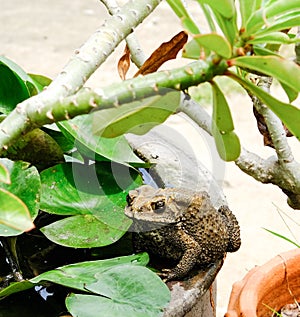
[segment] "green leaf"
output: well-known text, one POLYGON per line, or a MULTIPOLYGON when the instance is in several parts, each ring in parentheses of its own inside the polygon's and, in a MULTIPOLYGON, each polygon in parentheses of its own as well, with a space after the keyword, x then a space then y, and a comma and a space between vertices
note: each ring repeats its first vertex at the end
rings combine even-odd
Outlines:
POLYGON ((24 231, 28 231, 34 228, 29 211, 25 204, 16 196, 9 192, 1 188, 0 189, 0 203, 1 207, 0 218, 0 236, 13 236, 18 235, 24 232, 24 231))
POLYGON ((282 102, 273 97, 269 94, 250 82, 240 77, 233 73, 229 76, 238 82, 246 89, 250 91, 255 95, 275 113, 282 121, 295 137, 296 136, 299 141, 300 139, 300 124, 299 126, 300 118, 300 110, 296 107, 292 105, 282 102))
POLYGON ((2 182, 6 184, 11 184, 11 182, 9 172, 5 165, 1 163, 0 164, 0 182, 2 182))
POLYGON ((246 24, 246 23, 251 15, 255 10, 255 8, 256 2, 253 0, 239 0, 240 7, 240 11, 242 20, 242 26, 245 26, 246 24))
POLYGON ((182 17, 181 20, 182 25, 184 30, 191 34, 199 34, 200 32, 197 26, 194 22, 190 17, 182 17))
POLYGON ((233 161, 237 159, 239 157, 241 150, 240 142, 238 136, 234 133, 236 132, 228 132, 224 134, 222 134, 220 130, 216 128, 213 128, 212 133, 214 137, 217 149, 220 156, 224 161, 233 161))
POLYGON ((223 16, 228 19, 232 18, 236 13, 235 4, 233 0, 196 0, 201 4, 208 4, 213 10, 218 12, 223 16))
POLYGON ((167 0, 168 3, 178 17, 181 18, 185 16, 188 16, 188 12, 186 11, 185 7, 182 2, 183 1, 177 0, 167 0))
POLYGON ((274 77, 284 84, 293 89, 300 92, 300 81, 294 79, 300 78, 300 67, 293 62, 276 56, 244 56, 242 57, 238 57, 230 61, 230 64, 251 70, 257 71, 265 74, 269 76, 274 77))
POLYGON ((0 57, 0 112, 7 114, 11 112, 15 108, 17 104, 26 99, 30 97, 28 89, 26 85, 20 77, 6 65, 2 63, 0 57))
POLYGON ((280 238, 285 240, 294 245, 298 248, 300 248, 300 245, 295 242, 292 240, 280 234, 265 228, 263 229, 270 233, 280 238))
POLYGON ((157 275, 144 267, 124 265, 110 268, 104 272, 94 274, 97 281, 92 284, 87 284, 86 289, 101 296, 71 294, 66 300, 66 305, 71 314, 81 317, 93 317, 97 315, 100 309, 104 316, 117 317, 145 317, 157 317, 163 315, 163 308, 167 305, 170 300, 170 293, 166 285, 160 279, 157 275))
POLYGON ((236 17, 230 18, 231 19, 225 18, 217 12, 214 13, 217 22, 220 28, 227 39, 229 41, 231 45, 233 45, 238 35, 238 31, 236 21, 236 17))
POLYGON ((201 48, 195 39, 193 39, 186 44, 183 49, 182 56, 185 58, 195 59, 197 60, 200 58, 201 54, 201 48))
POLYGON ((7 58, 4 56, 0 56, 0 63, 5 65, 11 69, 24 83, 29 82, 33 83, 30 77, 21 67, 11 60, 7 58))
POLYGON ((253 45, 253 50, 255 54, 255 55, 266 56, 276 56, 281 57, 280 55, 271 50, 266 48, 259 45, 253 45))
POLYGON ((232 49, 230 43, 223 36, 216 34, 211 33, 213 34, 207 34, 196 36, 194 38, 195 40, 199 45, 204 47, 214 52, 223 57, 229 59, 232 55, 232 49))
POLYGON ((47 77, 42 75, 32 74, 28 74, 31 79, 35 85, 36 89, 37 87, 38 92, 40 92, 44 90, 44 88, 50 85, 52 81, 51 79, 47 77))
MULTIPOLYGON (((43 77, 45 81, 47 78, 39 75, 32 75, 32 77, 28 74, 18 65, 9 59, 3 56, 0 56, 0 64, 1 66, 5 65, 11 71, 10 75, 7 70, 2 74, 3 69, 2 69, 0 78, 4 78, 6 74, 8 81, 6 87, 4 84, 3 89, 7 90, 4 95, 0 93, 0 96, 3 96, 8 95, 7 104, 4 108, 5 108, 5 112, 2 113, 8 113, 20 102, 40 92, 43 88, 40 84, 36 79, 43 77), (12 96, 10 90, 15 88, 13 96, 12 96)), ((2 85, 0 81, 0 92, 2 85)), ((1 98, 0 100, 0 106, 1 104, 1 98)))
POLYGON ((9 147, 5 154, 6 157, 12 160, 20 160, 28 162, 32 164, 40 170, 42 170, 48 167, 64 161, 64 158, 62 150, 52 137, 40 129, 35 129, 23 135, 21 135, 16 142, 9 147))
POLYGON ((282 17, 274 19, 275 20, 271 21, 267 28, 261 28, 263 29, 257 31, 256 34, 258 35, 266 33, 268 33, 276 31, 283 31, 299 25, 299 11, 296 16, 295 12, 293 12, 282 16, 282 17))
POLYGON ((145 253, 139 253, 141 254, 119 257, 105 260, 91 261, 72 264, 61 267, 41 274, 29 280, 18 282, 13 282, 7 287, 0 290, 0 299, 15 293, 29 289, 39 284, 43 284, 44 281, 48 281, 66 286, 67 287, 77 289, 86 292, 85 284, 96 282, 95 274, 106 270, 115 266, 132 264, 132 266, 136 265, 145 266, 149 263, 149 256, 145 253))
POLYGON ((47 169, 41 173, 41 180, 42 184, 41 193, 41 209, 50 213, 61 215, 68 215, 91 214, 98 217, 101 221, 101 216, 104 212, 104 208, 108 213, 110 208, 112 209, 108 217, 112 224, 114 220, 114 214, 116 215, 116 208, 121 209, 123 215, 123 208, 124 208, 128 191, 142 184, 142 177, 133 170, 121 165, 112 165, 111 162, 96 163, 98 164, 87 165, 76 163, 63 163, 47 169))
POLYGON ((207 56, 209 56, 211 52, 210 51, 209 49, 202 47, 201 48, 195 39, 193 39, 185 45, 182 52, 182 56, 186 58, 194 59, 198 60, 202 58, 202 55, 207 56))
POLYGON ((223 134, 225 132, 230 132, 234 130, 234 126, 229 106, 223 93, 215 81, 211 81, 211 83, 213 90, 213 112, 212 119, 213 117, 213 122, 223 134))
POLYGON ((0 163, 5 166, 10 174, 11 184, 0 183, 0 187, 10 192, 18 197, 27 207, 30 213, 32 220, 37 216, 39 210, 40 190, 41 185, 40 181, 40 177, 38 172, 36 168, 28 163, 20 161, 13 162, 12 160, 4 159, 0 159, 0 163))
POLYGON ((226 100, 222 92, 216 83, 213 80, 211 83, 213 90, 213 114, 212 133, 215 139, 216 146, 219 154, 222 159, 226 161, 231 161, 235 160, 239 157, 241 149, 239 139, 235 133, 233 132, 234 128, 233 121, 231 115, 230 109, 226 100))
POLYGON ((185 28, 190 32, 193 34, 199 34, 200 32, 197 26, 189 15, 183 4, 181 0, 167 0, 168 3, 177 16, 180 18, 183 24, 184 28, 185 28))
POLYGON ((126 196, 128 191, 142 184, 142 178, 134 171, 122 165, 114 165, 104 162, 93 165, 85 165, 77 163, 66 163, 55 166, 46 170, 41 173, 42 186, 41 199, 41 209, 51 213, 73 216, 54 223, 42 229, 43 233, 51 240, 63 245, 75 247, 89 247, 102 246, 108 243, 112 243, 119 239, 131 225, 131 220, 124 215, 124 209, 126 202, 126 196))
POLYGON ((290 103, 294 101, 298 97, 299 93, 299 92, 284 84, 285 83, 280 83, 282 87, 287 95, 289 99, 289 101, 290 103))
POLYGON ((93 115, 93 134, 103 137, 116 137, 126 133, 143 134, 147 132, 155 126, 165 121, 169 116, 175 112, 179 105, 181 96, 179 91, 170 90, 170 92, 162 96, 154 96, 130 103, 116 109, 109 109, 96 112, 93 115))
POLYGON ((10 285, 6 287, 1 289, 0 292, 0 300, 7 296, 11 295, 18 292, 24 291, 28 289, 32 288, 36 285, 30 282, 31 281, 23 280, 25 281, 17 282, 13 282, 9 284, 10 285))
POLYGON ((263 27, 267 29, 270 24, 275 20, 286 15, 290 17, 290 14, 294 14, 294 17, 299 17, 300 0, 287 1, 285 0, 278 0, 274 2, 270 2, 270 5, 267 4, 266 6, 254 12, 249 19, 246 28, 246 35, 252 35, 263 27))
POLYGON ((54 123, 53 125, 48 126, 50 125, 45 126, 42 128, 44 132, 48 134, 59 146, 60 147, 62 152, 64 153, 69 152, 74 149, 74 139, 70 140, 70 138, 68 139, 59 129, 54 123))
POLYGON ((133 267, 140 266, 146 266, 149 261, 149 256, 145 253, 139 253, 141 254, 113 258, 104 260, 89 261, 71 264, 69 264, 47 272, 45 272, 31 279, 30 282, 37 284, 44 281, 48 281, 68 287, 86 292, 86 285, 95 283, 97 281, 96 274, 104 272, 109 269, 116 266, 128 265, 132 265, 133 267))
POLYGON ((273 33, 269 33, 261 35, 255 35, 248 41, 246 42, 249 44, 266 44, 264 43, 271 44, 289 44, 293 43, 300 42, 300 39, 295 37, 292 38, 287 34, 280 32, 271 32, 273 33))
MULTIPOLYGON (((71 120, 56 123, 69 141, 73 141, 75 146, 79 149, 80 153, 93 159, 100 160, 109 160, 127 165, 129 164, 144 164, 144 162, 134 154, 132 150, 124 136, 120 136, 115 138, 110 139, 102 138, 93 134, 93 130, 92 126, 95 118, 91 115, 84 115, 76 117, 71 120)), ((99 111, 100 114, 103 111, 99 111)))
POLYGON ((273 17, 277 15, 283 15, 283 13, 290 12, 294 12, 295 14, 295 10, 299 9, 300 5, 300 0, 287 1, 283 0, 278 0, 274 1, 268 1, 265 7, 267 17, 268 16, 273 17))
POLYGON ((206 20, 211 32, 217 32, 217 30, 210 7, 206 4, 200 4, 200 6, 202 10, 206 20))
POLYGON ((124 223, 118 228, 112 227, 100 221, 95 217, 91 215, 78 215, 76 216, 71 216, 55 222, 40 229, 43 234, 51 241, 63 246, 77 248, 87 248, 107 246, 115 242, 121 238, 130 226, 131 222, 124 218, 124 223))

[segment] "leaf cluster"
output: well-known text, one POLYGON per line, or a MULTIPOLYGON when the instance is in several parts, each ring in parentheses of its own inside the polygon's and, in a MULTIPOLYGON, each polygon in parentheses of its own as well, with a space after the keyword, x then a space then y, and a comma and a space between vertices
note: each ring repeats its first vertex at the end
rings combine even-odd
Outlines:
MULTIPOLYGON (((117 97, 112 101, 111 108, 79 116, 69 120, 67 112, 64 121, 34 129, 21 137, 3 153, 0 162, 0 199, 2 207, 0 218, 0 236, 9 238, 23 235, 37 229, 53 243, 71 248, 101 248, 117 242, 127 231, 132 223, 123 213, 128 191, 142 184, 143 180, 137 168, 150 166, 134 154, 126 139, 126 133, 144 134, 156 125, 160 124, 176 111, 181 103, 181 90, 190 87, 196 78, 209 82, 213 96, 212 131, 219 154, 226 161, 234 161, 240 156, 241 146, 235 130, 230 108, 224 93, 215 80, 214 76, 225 76, 234 80, 250 94, 258 98, 279 117, 293 135, 300 139, 300 110, 291 103, 298 97, 300 89, 300 68, 297 64, 282 57, 278 52, 280 45, 293 45, 300 40, 289 30, 299 25, 300 13, 300 1, 272 0, 240 0, 238 7, 234 0, 197 0, 212 32, 203 34, 182 0, 166 0, 180 19, 185 31, 158 48, 137 74, 135 81, 125 81, 110 87, 112 96, 121 86, 126 88, 122 104, 117 97), (143 96, 144 91, 136 83, 147 81, 146 73, 155 72, 166 59, 175 57, 178 51, 187 40, 187 33, 191 40, 184 46, 183 57, 203 61, 210 66, 206 75, 195 74, 186 66, 183 79, 176 83, 175 71, 171 76, 170 84, 159 85, 160 74, 157 72, 157 83, 151 87, 153 93, 135 100, 134 95, 143 96), (286 93, 289 103, 282 102, 254 84, 253 79, 257 74, 276 78, 286 93), (54 216, 53 220, 35 229, 41 215, 54 216), (163 50, 168 50, 168 58, 160 58, 163 50)), ((96 262, 84 262, 61 267, 20 283, 12 284, 0 291, 1 297, 51 281, 79 291, 67 297, 66 304, 70 312, 77 316, 94 316, 99 306, 111 316, 159 316, 169 299, 169 294, 164 284, 150 271, 144 267, 148 261, 143 254, 96 262)), ((2 120, 18 107, 19 103, 40 93, 51 83, 50 79, 40 75, 28 74, 9 59, 0 56, 0 111, 2 120)), ((123 57, 123 65, 129 65, 128 48, 123 57)), ((45 114, 53 121, 53 112, 45 114)), ((121 73, 124 79, 126 71, 121 66, 121 73)), ((74 100, 74 108, 77 100, 75 95, 74 100)))
MULTIPOLYGON (((107 139, 94 133, 95 115, 86 115, 29 132, 5 152, 6 158, 0 158, 0 199, 2 207, 0 218, 0 236, 10 238, 23 235, 37 230, 55 244, 71 248, 99 248, 110 245, 119 240, 127 231, 132 222, 123 213, 128 191, 142 184, 143 180, 136 168, 149 166, 134 154, 123 134, 107 139), (41 227, 35 223, 46 214, 55 216, 53 221, 41 227)), ((99 306, 109 316, 159 316, 169 300, 169 291, 161 279, 144 266, 149 262, 146 254, 109 260, 83 262, 43 273, 32 279, 11 283, 0 291, 1 298, 20 291, 50 282, 81 291, 69 295, 66 300, 66 308, 75 316, 94 316, 94 311, 99 311, 99 306)), ((12 111, 18 103, 33 96, 50 84, 51 80, 45 77, 27 74, 17 65, 3 56, 0 66, 1 78, 6 78, 0 86, 5 93, 0 95, 1 111, 4 117, 12 111)), ((127 111, 136 112, 141 111, 140 107, 136 111, 128 108, 127 111)))
MULTIPOLYGON (((294 136, 300 138, 299 122, 300 118, 300 110, 291 104, 298 96, 300 88, 296 78, 300 78, 300 67, 295 63, 279 55, 278 50, 281 45, 299 43, 300 39, 288 31, 294 27, 299 26, 299 1, 288 2, 279 0, 258 1, 239 0, 239 8, 234 0, 221 1, 197 0, 207 20, 211 33, 202 33, 189 13, 183 1, 179 0, 166 0, 181 20, 183 26, 192 38, 185 47, 183 53, 184 57, 194 59, 206 59, 213 54, 216 59, 225 59, 229 67, 223 75, 234 79, 249 93, 256 96, 278 116, 294 136), (273 77, 277 79, 286 93, 290 103, 281 102, 253 84, 253 78, 256 74, 273 77)), ((234 160, 238 158, 240 153, 240 147, 239 140, 235 133, 229 106, 223 92, 218 88, 216 83, 212 80, 213 102, 213 125, 212 130, 220 156, 225 160, 234 160)))

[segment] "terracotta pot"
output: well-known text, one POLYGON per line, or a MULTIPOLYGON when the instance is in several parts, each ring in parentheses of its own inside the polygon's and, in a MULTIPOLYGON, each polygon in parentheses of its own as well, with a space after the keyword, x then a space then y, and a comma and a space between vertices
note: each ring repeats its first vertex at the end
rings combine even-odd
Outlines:
POLYGON ((228 307, 228 311, 224 317, 269 317, 273 316, 273 310, 278 311, 286 304, 295 302, 294 300, 300 301, 300 249, 296 249, 278 255, 263 265, 253 269, 247 274, 243 280, 238 282, 233 285, 228 307))

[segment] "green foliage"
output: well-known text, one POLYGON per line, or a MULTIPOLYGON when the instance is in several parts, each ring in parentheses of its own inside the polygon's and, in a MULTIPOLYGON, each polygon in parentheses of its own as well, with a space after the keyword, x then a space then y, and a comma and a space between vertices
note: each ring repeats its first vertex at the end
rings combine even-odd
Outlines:
POLYGON ((253 35, 257 33, 264 33, 266 34, 274 31, 275 30, 284 30, 284 29, 299 25, 299 19, 297 22, 297 17, 299 17, 300 9, 300 1, 298 0, 289 1, 281 0, 275 1, 267 1, 261 4, 261 7, 254 11, 249 17, 244 26, 245 30, 244 36, 249 36, 253 35))
MULTIPOLYGON (((126 192, 140 185, 142 181, 140 176, 133 169, 131 174, 127 167, 120 165, 111 166, 110 162, 105 162, 89 165, 72 162, 57 165, 45 170, 41 174, 42 187, 41 200, 41 209, 51 213, 63 215, 93 214, 97 216, 99 209, 109 203, 120 208, 125 205, 126 192)), ((106 208, 111 209, 111 205, 106 208)))
POLYGON ((200 47, 203 46, 203 47, 208 49, 212 51, 219 53, 217 54, 225 58, 230 58, 232 55, 232 49, 230 44, 227 40, 227 39, 217 34, 204 34, 202 35, 198 35, 194 37, 196 42, 197 42, 200 47))
MULTIPOLYGON (((134 154, 122 132, 117 131, 118 136, 109 139, 94 135, 92 127, 101 122, 91 114, 79 117, 58 124, 58 128, 52 125, 42 129, 35 129, 23 136, 5 152, 6 156, 15 160, 1 159, 0 166, 0 199, 2 208, 0 218, 0 235, 4 237, 16 236, 35 228, 34 221, 39 211, 43 214, 54 214, 58 217, 38 229, 47 238, 56 244, 71 248, 90 248, 111 245, 122 237, 132 223, 123 213, 127 192, 143 183, 141 176, 132 166, 148 166, 134 154), (63 162, 67 157, 69 162, 63 162)), ((115 316, 123 316, 143 312, 149 316, 161 316, 163 307, 169 302, 169 291, 159 277, 144 266, 148 263, 148 256, 145 254, 108 260, 84 262, 46 272, 33 279, 11 283, 0 291, 0 298, 18 292, 23 291, 48 281, 79 290, 86 294, 73 294, 68 297, 66 303, 68 309, 76 315, 78 310, 83 309, 78 315, 87 317, 95 308, 99 309, 113 311, 115 316), (108 287, 110 282, 111 299, 100 300, 104 289, 108 287)), ((0 61, 0 112, 7 116, 18 103, 38 93, 51 83, 50 79, 40 75, 28 75, 19 66, 3 57, 0 61)), ((180 93, 172 93, 172 104, 166 102, 166 98, 155 98, 158 109, 157 120, 161 122, 172 113, 179 103, 180 93), (166 114, 164 119, 159 118, 164 110, 166 114)))
POLYGON ((31 230, 34 226, 31 219, 29 211, 25 204, 16 196, 8 191, 1 188, 0 189, 1 215, 0 216, 0 236, 15 236, 27 231, 31 230))
POLYGON ((2 168, 5 169, 6 175, 6 182, 0 182, 0 197, 2 209, 1 208, 0 225, 0 235, 5 236, 11 236, 18 235, 33 228, 34 227, 33 220, 37 215, 39 208, 40 180, 40 177, 36 168, 34 167, 29 167, 29 164, 24 162, 14 162, 7 159, 0 159, 2 168))
POLYGON ((181 1, 173 0, 167 0, 168 3, 177 15, 181 20, 183 24, 190 33, 195 34, 199 34, 200 32, 197 26, 194 21, 193 21, 185 8, 185 7, 181 1))
POLYGON ((244 87, 255 95, 273 111, 286 125, 289 130, 300 140, 300 128, 298 123, 300 118, 300 109, 294 106, 280 101, 275 98, 249 81, 242 78, 232 73, 230 76, 238 82, 244 87))
POLYGON ((134 316, 139 317, 147 316, 151 317, 162 316, 164 307, 168 302, 170 298, 169 292, 166 286, 162 284, 158 276, 143 267, 135 267, 128 265, 123 265, 110 268, 102 272, 98 272, 93 276, 97 279, 94 283, 86 284, 85 289, 96 295, 82 294, 70 294, 66 300, 66 305, 71 314, 81 317, 93 317, 97 315, 100 309, 104 315, 115 317, 121 316, 128 317, 134 316))
POLYGON ((35 75, 28 75, 25 71, 12 61, 7 58, 3 56, 0 56, 0 112, 7 114, 11 112, 16 106, 20 102, 34 95, 43 90, 44 86, 47 86, 51 81, 47 78, 43 76, 35 75))
POLYGON ((288 242, 294 245, 298 248, 300 248, 300 245, 294 241, 290 239, 285 236, 283 236, 283 235, 268 229, 265 228, 263 229, 270 233, 274 235, 275 235, 275 236, 287 241, 288 242))
POLYGON ((161 96, 160 95, 151 97, 124 105, 119 109, 109 109, 94 113, 93 116, 93 134, 101 136, 105 138, 117 137, 126 133, 132 133, 140 135, 145 133, 155 126, 163 122, 172 114, 176 111, 180 103, 180 92, 172 90, 170 92, 161 96))
POLYGON ((11 182, 9 172, 5 165, 1 163, 0 164, 0 182, 2 182, 6 184, 10 184, 11 182))
MULTIPOLYGON (((185 19, 183 26, 192 38, 186 45, 183 51, 183 56, 190 59, 209 58, 212 54, 215 59, 226 59, 229 67, 235 66, 237 76, 232 76, 225 72, 225 76, 230 76, 239 83, 247 90, 248 89, 269 106, 299 139, 300 127, 296 122, 300 122, 300 112, 296 107, 282 102, 273 97, 251 84, 247 74, 240 78, 240 74, 258 73, 276 78, 280 83, 291 102, 297 98, 300 90, 299 82, 294 78, 300 78, 300 67, 293 62, 279 56, 276 50, 281 44, 292 44, 300 41, 294 34, 286 34, 287 30, 299 25, 300 18, 299 1, 286 1, 282 0, 268 1, 239 0, 240 11, 233 0, 221 1, 197 0, 213 33, 207 34, 195 34, 195 27, 189 28, 194 23, 181 0, 167 1, 179 17, 185 19), (238 14, 242 25, 238 25, 238 14), (217 34, 217 30, 221 30, 221 34, 217 34)), ((235 160, 239 151, 239 141, 237 136, 233 133, 222 134, 220 129, 215 128, 219 125, 214 122, 212 128, 219 154, 224 160, 235 160)), ((214 96, 221 98, 214 99, 214 107, 216 111, 216 102, 219 103, 218 109, 224 108, 218 121, 231 122, 231 114, 223 93, 218 89, 216 95, 216 86, 213 85, 214 96)))
POLYGON ((156 274, 145 268, 149 260, 147 254, 143 253, 137 255, 114 258, 106 260, 90 261, 67 265, 41 274, 27 281, 14 283, 0 291, 0 298, 18 292, 31 288, 37 285, 42 285, 50 282, 62 285, 70 288, 75 291, 80 291, 80 294, 72 293, 66 299, 66 305, 72 315, 85 317, 95 316, 101 311, 104 315, 120 317, 127 316, 161 316, 163 308, 166 306, 170 299, 170 294, 168 289, 156 274))
POLYGON ((23 80, 13 71, 6 65, 1 62, 0 63, 0 111, 5 114, 6 114, 12 111, 18 103, 28 98, 30 95, 27 87, 23 80))
POLYGON ((118 240, 126 231, 132 222, 123 213, 124 208, 128 191, 142 184, 142 178, 133 170, 130 172, 127 167, 120 165, 116 165, 112 167, 110 163, 103 162, 91 165, 86 165, 78 163, 66 163, 54 166, 46 170, 41 173, 42 188, 41 197, 41 209, 50 213, 67 216, 72 216, 53 223, 41 229, 44 234, 51 240, 62 245, 79 248, 96 247, 108 245, 118 240))
POLYGON ((300 78, 300 67, 293 62, 282 58, 277 56, 244 56, 233 59, 231 64, 239 67, 253 71, 260 72, 266 75, 273 77, 277 79, 282 83, 294 90, 298 92, 300 91, 300 83, 294 78, 300 78))
POLYGON ((213 120, 213 124, 212 131, 220 157, 226 161, 232 161, 238 158, 240 154, 240 143, 238 138, 234 131, 234 126, 229 107, 225 98, 225 97, 217 84, 212 80, 213 96, 213 114, 212 116, 213 120))
POLYGON ((134 154, 127 141, 123 135, 109 139, 98 136, 94 134, 93 127, 95 124, 94 114, 90 114, 88 115, 78 116, 71 120, 60 122, 59 121, 58 126, 69 142, 72 142, 80 152, 83 155, 97 161, 112 161, 127 165, 129 164, 138 165, 144 164, 144 162, 134 154))
MULTIPOLYGON (((102 248, 119 240, 129 228, 131 222, 123 213, 128 191, 142 184, 143 180, 135 168, 149 166, 134 154, 125 137, 125 133, 143 134, 175 113, 180 103, 180 87, 189 88, 194 78, 202 78, 210 83, 209 88, 212 93, 213 118, 212 131, 220 157, 226 161, 236 160, 240 154, 240 141, 234 130, 234 124, 224 88, 216 83, 215 76, 231 78, 248 92, 256 96, 279 117, 291 132, 300 140, 300 110, 291 104, 299 94, 300 67, 279 55, 278 50, 281 45, 293 45, 300 40, 286 30, 300 24, 300 0, 287 1, 283 0, 240 0, 238 4, 233 0, 197 0, 207 20, 211 33, 203 34, 181 0, 166 0, 180 19, 184 29, 191 35, 183 51, 184 57, 202 61, 207 67, 201 74, 189 70, 189 65, 183 72, 185 77, 181 82, 169 84, 173 91, 158 95, 162 87, 142 76, 133 79, 138 83, 144 80, 156 95, 131 102, 133 96, 144 96, 138 84, 125 86, 125 104, 120 105, 116 99, 113 108, 78 117, 26 133, 5 152, 6 159, 0 160, 0 200, 2 208, 0 218, 0 235, 5 237, 16 236, 33 229, 38 213, 50 218, 37 229, 47 238, 56 244, 72 248, 102 248), (255 73, 276 78, 288 96, 290 103, 280 101, 255 85, 251 80, 255 73)), ((148 263, 148 257, 143 254, 107 260, 83 262, 69 265, 45 272, 35 278, 17 283, 12 283, 0 291, 2 297, 48 282, 56 283, 74 289, 66 300, 66 305, 72 315, 83 317, 95 316, 100 309, 107 316, 161 316, 163 307, 169 302, 169 291, 161 280, 144 266, 148 263)), ((50 84, 52 80, 40 75, 28 74, 17 65, 5 57, 0 57, 0 110, 2 117, 8 116, 18 103, 37 94, 50 84)), ((113 98, 119 87, 117 83, 111 89, 113 98)), ((163 86, 169 86, 166 80, 163 86)))

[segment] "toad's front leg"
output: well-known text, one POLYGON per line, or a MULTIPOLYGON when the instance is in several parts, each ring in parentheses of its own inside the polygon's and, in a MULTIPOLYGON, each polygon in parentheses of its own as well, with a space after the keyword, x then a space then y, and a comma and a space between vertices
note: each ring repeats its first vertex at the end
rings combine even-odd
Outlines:
POLYGON ((167 270, 163 270, 163 274, 160 274, 165 277, 163 281, 168 281, 184 277, 192 270, 196 263, 201 253, 202 249, 200 245, 193 237, 189 235, 182 229, 178 229, 170 242, 174 244, 183 250, 183 254, 178 264, 173 269, 167 270))

